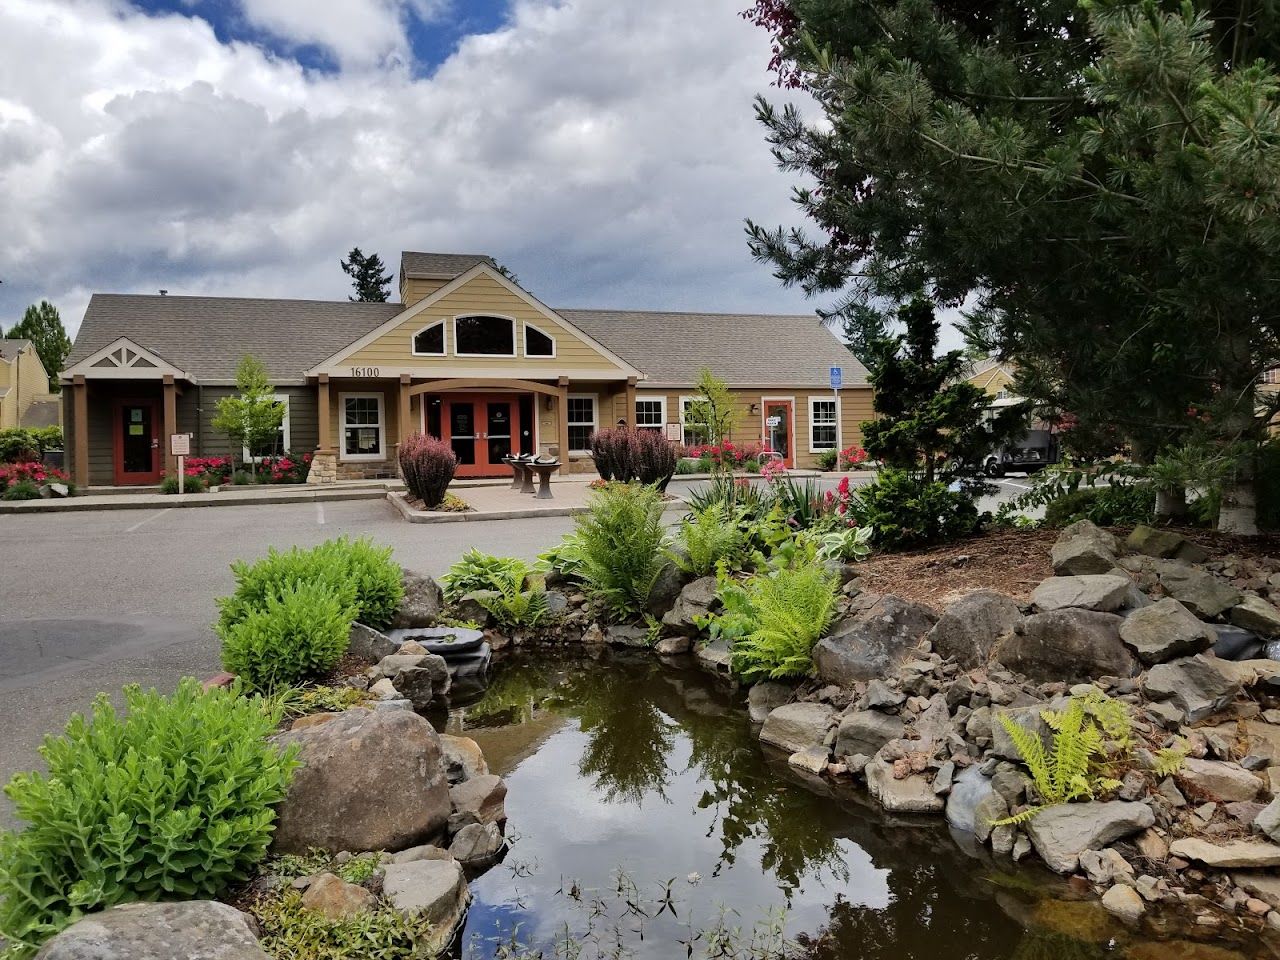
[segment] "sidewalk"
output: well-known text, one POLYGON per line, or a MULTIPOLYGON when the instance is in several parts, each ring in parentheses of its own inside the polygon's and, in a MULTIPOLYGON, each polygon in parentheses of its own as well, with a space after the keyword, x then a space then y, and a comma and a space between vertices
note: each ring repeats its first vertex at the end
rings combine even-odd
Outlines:
MULTIPOLYGON (((569 479, 552 483, 553 499, 536 499, 531 495, 510 489, 510 482, 499 486, 473 487, 454 491, 473 509, 465 512, 437 512, 416 510, 409 506, 403 494, 389 491, 387 498, 408 522, 424 524, 535 518, 542 517, 570 516, 586 512, 591 477, 585 477, 580 481, 569 479)), ((686 501, 674 495, 664 506, 664 512, 687 509, 686 501)))

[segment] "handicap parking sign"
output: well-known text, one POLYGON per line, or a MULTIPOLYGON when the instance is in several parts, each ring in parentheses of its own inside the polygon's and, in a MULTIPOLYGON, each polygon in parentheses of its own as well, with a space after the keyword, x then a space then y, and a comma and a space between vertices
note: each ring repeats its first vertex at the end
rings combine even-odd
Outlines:
POLYGON ((842 367, 838 366, 832 366, 830 369, 830 384, 833 389, 837 389, 841 387, 842 383, 842 367))

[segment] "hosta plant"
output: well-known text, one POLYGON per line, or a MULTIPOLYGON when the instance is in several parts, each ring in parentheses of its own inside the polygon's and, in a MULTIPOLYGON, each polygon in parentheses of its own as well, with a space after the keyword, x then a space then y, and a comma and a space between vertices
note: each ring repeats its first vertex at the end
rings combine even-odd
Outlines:
POLYGON ((40 751, 49 771, 18 774, 5 788, 18 820, 27 824, 21 831, 0 833, 0 937, 7 941, 11 957, 21 958, 84 914, 126 901, 208 898, 247 878, 268 849, 275 824, 274 805, 283 800, 295 762, 292 751, 280 752, 265 739, 275 728, 280 715, 261 701, 224 688, 203 692, 197 681, 187 678, 170 697, 133 686, 124 689, 125 712, 117 712, 105 694, 96 699, 90 719, 74 714, 62 736, 46 738, 40 751))
POLYGON ((444 596, 450 600, 456 600, 469 593, 476 591, 498 590, 513 577, 518 575, 522 583, 529 571, 528 565, 521 559, 509 557, 500 557, 484 553, 475 548, 469 548, 441 579, 444 596))

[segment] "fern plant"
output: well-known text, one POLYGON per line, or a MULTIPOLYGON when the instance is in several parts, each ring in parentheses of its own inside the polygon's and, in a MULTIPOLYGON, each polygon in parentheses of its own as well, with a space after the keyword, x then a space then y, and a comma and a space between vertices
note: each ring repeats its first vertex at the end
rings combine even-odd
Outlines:
POLYGON ((665 553, 665 532, 662 520, 662 496, 655 488, 626 484, 614 484, 593 493, 588 512, 577 517, 577 531, 582 553, 581 574, 588 597, 617 621, 637 616, 644 610, 657 579, 669 561, 665 553))
POLYGON ((995 821, 994 825, 1023 823, 1048 807, 1081 799, 1093 799, 1100 793, 1119 788, 1121 784, 1111 773, 1107 747, 1109 741, 1115 745, 1119 757, 1126 757, 1132 744, 1131 719, 1124 704, 1107 697, 1098 690, 1081 696, 1073 696, 1063 711, 1041 711, 1040 716, 1053 733, 1048 747, 1036 731, 1023 728, 1006 712, 997 717, 1032 776, 1036 791, 1042 802, 1006 819, 995 821))
POLYGON ((530 571, 522 562, 516 561, 506 569, 496 573, 492 579, 492 590, 496 591, 497 596, 482 596, 478 598, 481 604, 501 625, 511 628, 532 628, 544 624, 551 616, 546 590, 540 586, 524 589, 530 571))
POLYGON ((746 558, 747 538, 740 521, 740 511, 721 503, 712 505, 701 511, 696 511, 684 521, 677 536, 684 549, 683 553, 673 553, 673 558, 684 571, 698 577, 714 574, 719 562, 723 560, 735 568, 740 566, 746 558))
POLYGON ((803 676, 811 668, 811 649, 823 635, 834 617, 837 599, 836 580, 819 565, 801 564, 785 567, 752 577, 743 588, 731 588, 721 592, 726 612, 723 634, 731 637, 731 664, 735 672, 749 681, 803 676))

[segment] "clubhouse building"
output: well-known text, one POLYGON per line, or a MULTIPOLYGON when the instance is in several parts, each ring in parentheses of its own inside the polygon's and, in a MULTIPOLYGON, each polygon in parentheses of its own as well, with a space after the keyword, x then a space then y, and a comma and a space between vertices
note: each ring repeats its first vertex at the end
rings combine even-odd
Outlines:
POLYGON ((314 456, 310 482, 395 476, 397 443, 417 431, 450 441, 463 478, 510 475, 501 458, 513 451, 557 456, 569 471, 592 471, 588 442, 593 430, 623 422, 690 444, 700 441, 683 422, 699 373, 705 367, 730 386, 738 412, 733 442, 766 444, 791 466, 812 467, 820 453, 859 442, 858 424, 873 414, 865 370, 817 317, 550 308, 501 273, 488 256, 405 252, 401 259, 399 303, 101 294, 93 295, 61 378, 69 469, 80 486, 150 485, 176 469, 169 436, 189 433, 192 456, 226 456, 230 442, 211 427, 219 398, 235 393, 235 367, 246 354, 263 362, 286 414, 276 448, 314 456), (830 367, 842 368, 842 387, 834 392, 829 377, 830 367))

